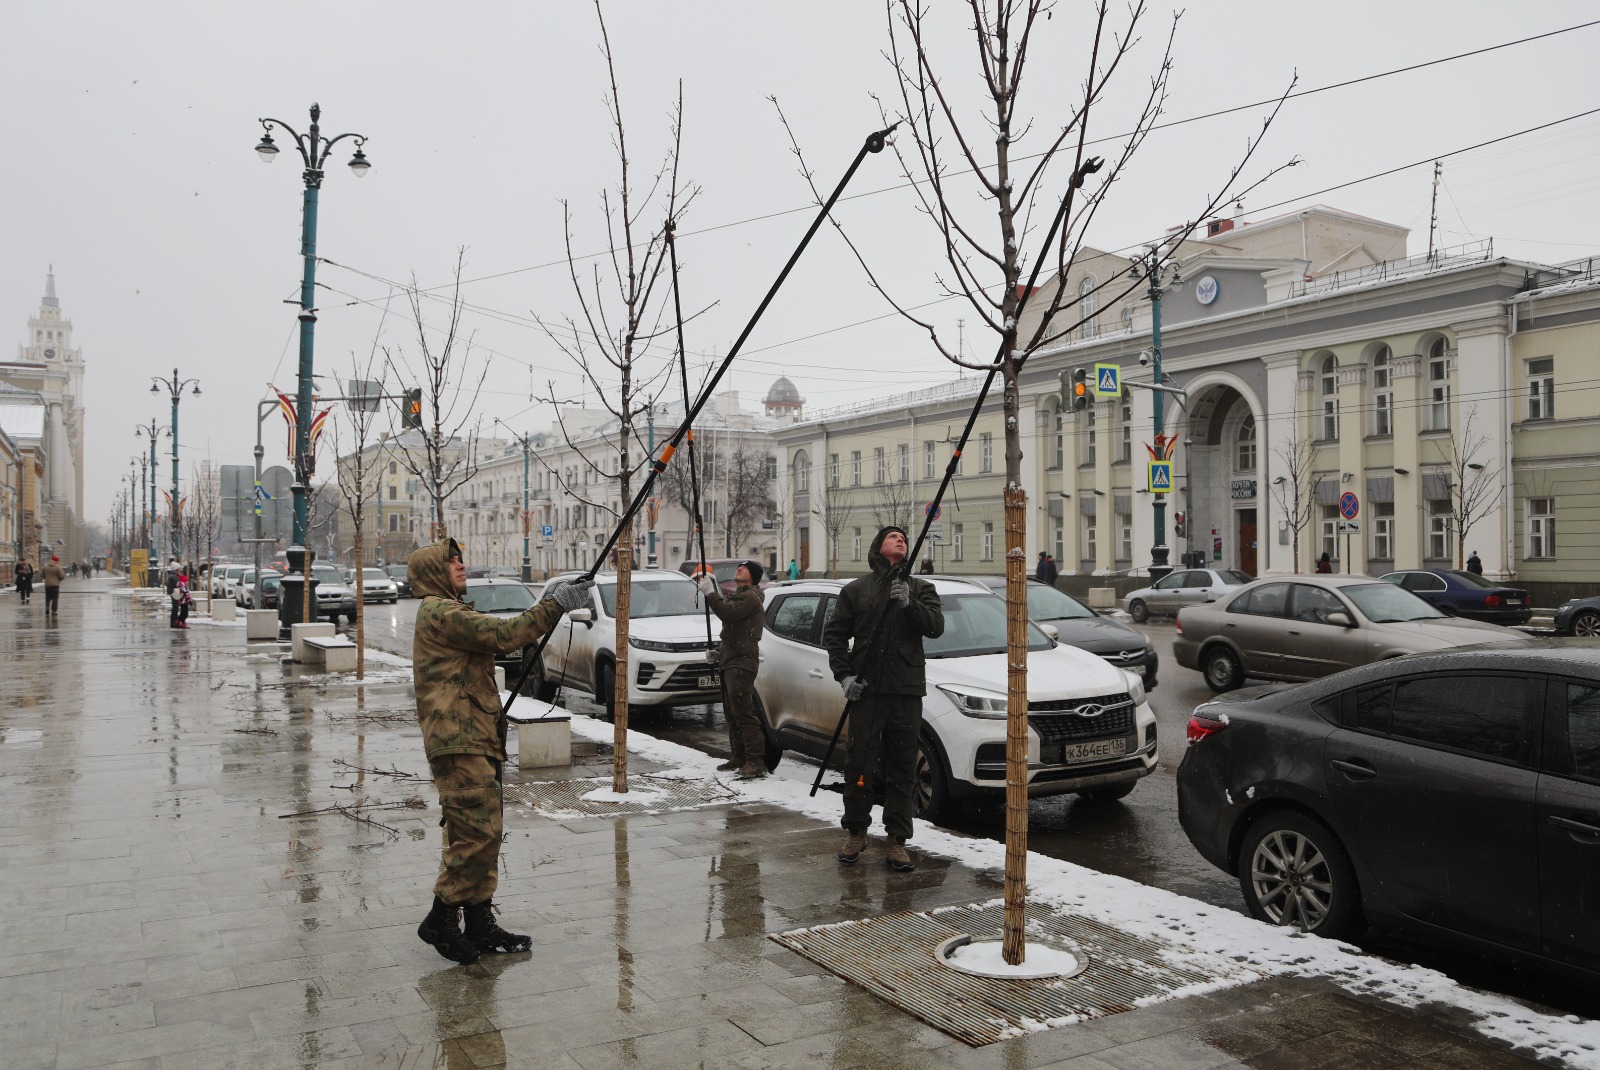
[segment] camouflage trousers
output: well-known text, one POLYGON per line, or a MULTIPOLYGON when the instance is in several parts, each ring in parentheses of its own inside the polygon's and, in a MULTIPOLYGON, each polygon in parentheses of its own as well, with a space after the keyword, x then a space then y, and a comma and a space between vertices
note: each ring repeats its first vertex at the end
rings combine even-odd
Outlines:
POLYGON ((431 759, 430 766, 443 813, 444 841, 441 869, 433 891, 447 905, 470 905, 490 900, 496 891, 503 821, 501 787, 496 777, 495 763, 485 755, 453 754, 431 759))
POLYGON ((873 695, 869 693, 851 704, 846 749, 843 829, 864 834, 871 824, 871 810, 879 789, 883 794, 883 821, 887 834, 906 840, 911 839, 916 758, 919 747, 922 699, 914 695, 873 695))

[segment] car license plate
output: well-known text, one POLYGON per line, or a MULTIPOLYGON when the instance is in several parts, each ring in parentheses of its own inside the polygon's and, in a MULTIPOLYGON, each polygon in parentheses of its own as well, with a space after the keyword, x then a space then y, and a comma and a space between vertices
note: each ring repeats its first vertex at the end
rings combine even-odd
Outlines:
POLYGON ((1523 605, 1523 600, 1518 598, 1508 598, 1506 601, 1508 605, 1523 605))
POLYGON ((718 675, 713 674, 711 675, 703 675, 698 678, 698 687, 702 689, 708 689, 715 688, 720 686, 718 675))
POLYGON ((1126 736, 1113 739, 1091 741, 1063 745, 1063 761, 1069 764, 1102 760, 1126 754, 1126 736))

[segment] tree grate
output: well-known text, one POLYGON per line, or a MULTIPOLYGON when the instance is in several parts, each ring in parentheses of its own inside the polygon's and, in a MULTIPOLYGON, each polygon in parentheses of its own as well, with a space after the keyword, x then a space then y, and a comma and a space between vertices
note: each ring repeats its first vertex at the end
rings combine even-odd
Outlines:
POLYGON ((976 976, 937 963, 934 950, 949 938, 969 933, 974 940, 999 940, 1003 922, 1003 907, 997 902, 885 916, 772 934, 769 938, 965 1043, 977 1047, 1031 1032, 1105 1017, 1140 1007, 1258 980, 1262 975, 1234 963, 1159 940, 1132 936, 1086 918, 1051 913, 1043 906, 1027 906, 1027 940, 1067 948, 1088 957, 1088 967, 1072 978, 1013 979, 976 976))
POLYGON ((638 794, 637 800, 610 802, 582 798, 598 789, 609 789, 613 780, 608 776, 573 780, 541 781, 505 785, 505 800, 524 804, 547 818, 562 819, 578 816, 605 816, 623 814, 659 814, 737 802, 742 797, 727 785, 711 780, 669 778, 630 773, 630 794, 638 794))

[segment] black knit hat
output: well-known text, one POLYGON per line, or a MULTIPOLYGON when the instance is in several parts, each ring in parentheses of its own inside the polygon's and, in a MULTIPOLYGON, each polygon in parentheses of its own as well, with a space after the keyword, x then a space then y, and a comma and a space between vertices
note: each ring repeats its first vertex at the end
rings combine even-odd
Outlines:
POLYGON ((751 577, 751 582, 753 586, 759 587, 764 573, 763 567, 757 562, 753 560, 746 560, 742 566, 748 571, 751 577))

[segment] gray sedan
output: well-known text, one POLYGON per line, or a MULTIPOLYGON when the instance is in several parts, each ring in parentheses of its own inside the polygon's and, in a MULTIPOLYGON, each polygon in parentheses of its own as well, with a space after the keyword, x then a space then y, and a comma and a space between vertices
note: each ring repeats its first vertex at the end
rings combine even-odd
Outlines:
POLYGON ((1216 569, 1186 569, 1173 572, 1148 587, 1133 591, 1123 598, 1124 608, 1136 623, 1142 623, 1153 615, 1175 615, 1186 606, 1215 601, 1253 580, 1248 574, 1236 570, 1216 569))
POLYGON ((1368 664, 1404 654, 1486 643, 1526 642, 1526 633, 1492 624, 1447 616, 1407 590, 1364 576, 1295 576, 1255 582, 1215 603, 1185 607, 1178 615, 1173 650, 1178 664, 1202 671, 1211 690, 1222 693, 1240 686, 1247 677, 1297 681, 1321 678, 1354 666, 1368 664))

